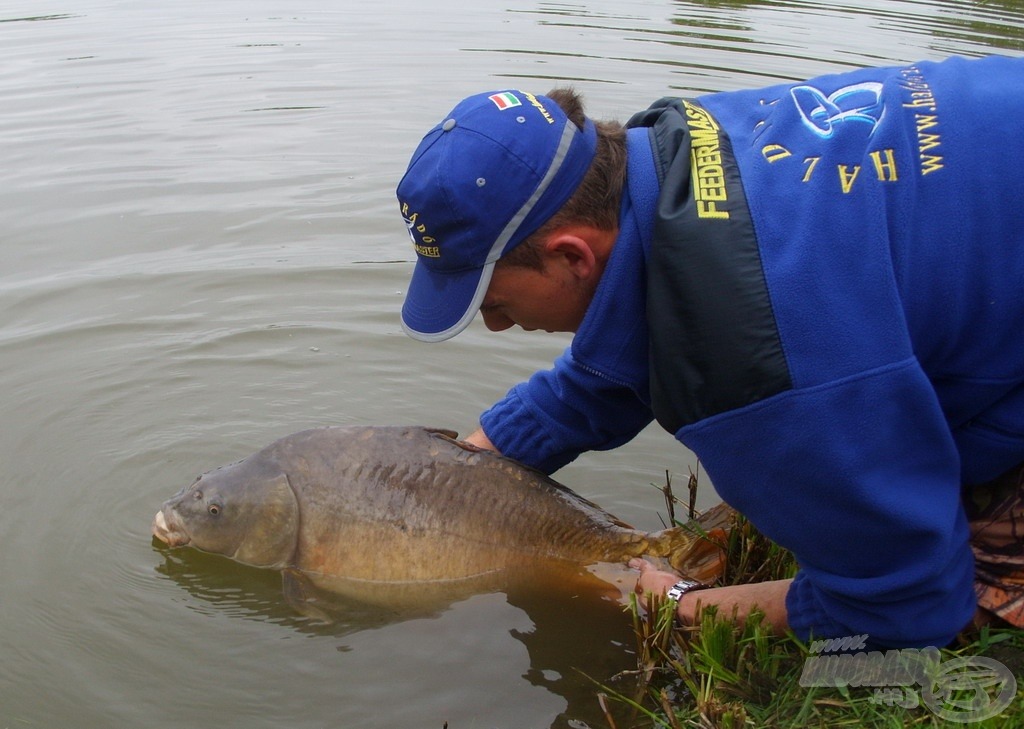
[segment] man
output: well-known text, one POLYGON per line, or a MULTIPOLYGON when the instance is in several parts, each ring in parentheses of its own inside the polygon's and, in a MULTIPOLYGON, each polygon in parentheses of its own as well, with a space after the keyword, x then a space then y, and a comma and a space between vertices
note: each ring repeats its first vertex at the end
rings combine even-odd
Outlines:
MULTIPOLYGON (((1024 59, 988 58, 855 71, 757 90, 660 100, 623 126, 586 119, 576 94, 560 89, 546 97, 510 90, 468 97, 421 141, 396 192, 418 256, 402 315, 406 333, 425 341, 443 341, 467 327, 478 309, 492 331, 512 327, 576 332, 571 345, 550 370, 537 373, 481 416, 481 429, 466 439, 551 473, 586 450, 617 448, 654 419, 698 455, 722 497, 798 558, 801 569, 794 580, 709 589, 682 581, 673 591, 681 619, 691 621, 696 603, 763 609, 773 625, 818 638, 866 635, 877 646, 944 646, 970 621, 978 606, 1024 625, 1020 523, 1024 456, 1024 171, 1024 59)), ((639 561, 641 591, 665 591, 678 579, 639 561)))

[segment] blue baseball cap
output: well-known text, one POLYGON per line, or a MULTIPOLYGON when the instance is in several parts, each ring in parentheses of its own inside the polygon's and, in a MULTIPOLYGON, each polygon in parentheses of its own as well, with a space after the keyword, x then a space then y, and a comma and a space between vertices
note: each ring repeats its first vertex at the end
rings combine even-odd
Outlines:
POLYGON ((397 189, 400 208, 418 257, 402 310, 402 327, 414 339, 430 342, 448 340, 467 327, 482 304, 496 261, 534 232, 565 204, 579 185, 595 156, 597 135, 593 122, 587 118, 583 131, 574 125, 553 100, 514 89, 473 95, 460 102, 419 144, 397 189))

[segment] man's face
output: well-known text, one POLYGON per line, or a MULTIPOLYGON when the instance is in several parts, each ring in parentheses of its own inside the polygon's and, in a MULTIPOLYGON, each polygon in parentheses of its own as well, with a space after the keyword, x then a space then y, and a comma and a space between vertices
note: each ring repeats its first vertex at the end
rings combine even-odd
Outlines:
POLYGON ((503 264, 499 262, 495 268, 480 310, 486 326, 492 331, 502 331, 517 325, 528 331, 543 330, 550 332, 576 332, 593 296, 594 286, 572 275, 566 267, 546 263, 543 270, 503 264))

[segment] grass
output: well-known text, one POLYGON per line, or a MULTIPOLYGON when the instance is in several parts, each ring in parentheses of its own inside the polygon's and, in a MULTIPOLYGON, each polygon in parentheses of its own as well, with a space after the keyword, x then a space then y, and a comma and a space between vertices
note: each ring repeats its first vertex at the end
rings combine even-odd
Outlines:
MULTIPOLYGON (((813 652, 791 634, 775 635, 759 613, 739 622, 710 608, 704 610, 696 626, 680 627, 675 621, 675 604, 664 599, 643 610, 634 596, 630 605, 637 645, 638 670, 614 682, 633 684, 620 692, 603 685, 599 698, 609 729, 706 727, 728 729, 743 727, 859 727, 878 728, 962 726, 972 699, 993 700, 1001 688, 1008 685, 1005 668, 980 690, 977 656, 987 656, 1009 669, 1024 689, 1024 630, 986 628, 961 636, 956 647, 939 651, 938 676, 944 668, 953 676, 952 666, 962 666, 949 695, 939 695, 926 706, 921 685, 887 686, 800 686, 800 678, 813 652)), ((792 577, 797 567, 792 555, 763 536, 746 520, 739 516, 726 545, 726 568, 721 585, 792 577)), ((968 723, 972 728, 1024 727, 1024 692, 1018 692, 998 716, 968 723)), ((663 486, 673 522, 671 481, 663 486)), ((696 477, 690 476, 691 505, 696 477)), ((944 685, 931 684, 928 690, 944 685)))

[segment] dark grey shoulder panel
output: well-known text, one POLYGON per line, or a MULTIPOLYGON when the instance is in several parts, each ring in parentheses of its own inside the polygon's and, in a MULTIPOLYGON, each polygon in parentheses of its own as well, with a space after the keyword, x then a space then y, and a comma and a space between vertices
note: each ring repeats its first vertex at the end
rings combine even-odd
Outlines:
POLYGON ((753 403, 793 387, 767 288, 758 245, 737 166, 727 134, 704 109, 690 101, 664 100, 631 119, 630 126, 649 126, 661 186, 648 269, 647 315, 650 327, 651 395, 655 417, 671 433, 699 420, 753 403))

